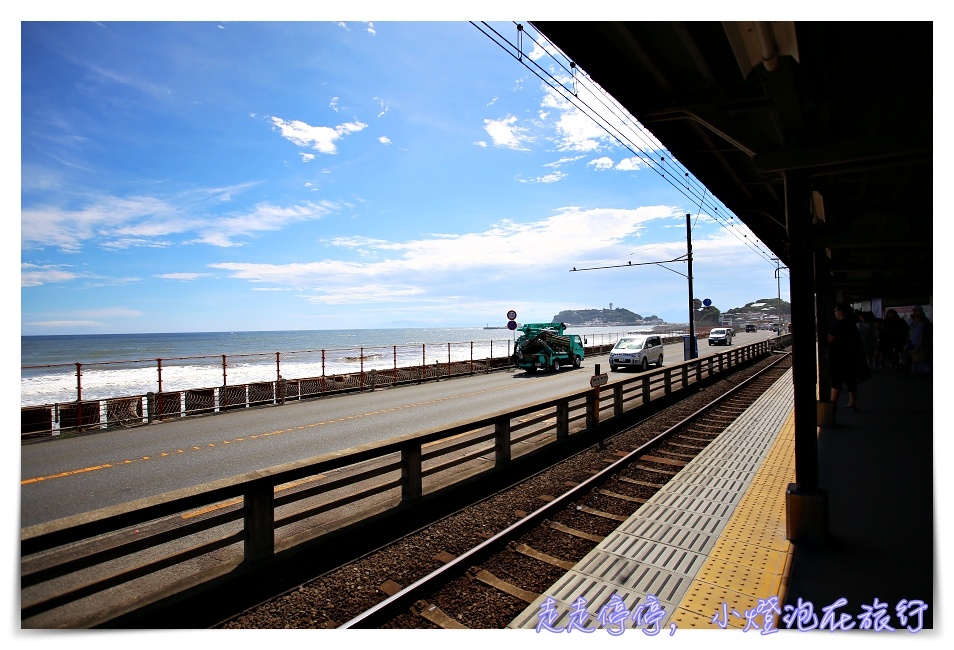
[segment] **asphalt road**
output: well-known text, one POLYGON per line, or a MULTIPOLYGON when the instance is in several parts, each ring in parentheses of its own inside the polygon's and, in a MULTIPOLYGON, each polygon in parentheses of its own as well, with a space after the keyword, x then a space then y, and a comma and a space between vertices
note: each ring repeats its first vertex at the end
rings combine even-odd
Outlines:
MULTIPOLYGON (((609 372, 608 355, 587 358, 580 369, 564 369, 557 373, 503 371, 426 383, 204 416, 189 417, 123 430, 108 430, 85 436, 21 446, 21 481, 20 526, 24 527, 117 504, 418 431, 479 418, 487 414, 587 389, 597 363, 613 383, 634 375, 632 371, 609 372)), ((770 332, 737 333, 733 348, 773 336, 770 332)), ((681 343, 663 348, 668 364, 684 360, 681 343)), ((699 346, 700 357, 724 351, 726 347, 709 347, 704 339, 699 346)))

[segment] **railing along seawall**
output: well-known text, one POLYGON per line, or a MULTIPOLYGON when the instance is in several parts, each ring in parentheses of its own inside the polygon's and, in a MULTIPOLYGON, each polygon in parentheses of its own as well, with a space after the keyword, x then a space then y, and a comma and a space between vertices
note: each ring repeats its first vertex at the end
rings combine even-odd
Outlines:
MULTIPOLYGON (((75 378, 74 400, 21 406, 21 440, 30 441, 102 429, 137 426, 167 419, 317 398, 326 395, 417 383, 512 368, 510 339, 440 343, 353 347, 286 352, 216 355, 23 366, 21 372, 68 373, 75 378), (117 394, 104 380, 106 373, 134 375, 143 392, 136 394, 117 394)), ((608 352, 621 334, 602 333, 588 335, 587 355, 608 352)))

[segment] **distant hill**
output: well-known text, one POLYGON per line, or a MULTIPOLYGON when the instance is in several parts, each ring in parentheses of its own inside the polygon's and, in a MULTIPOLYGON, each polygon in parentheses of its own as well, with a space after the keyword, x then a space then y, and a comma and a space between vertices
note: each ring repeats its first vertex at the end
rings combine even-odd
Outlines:
POLYGON ((768 298, 751 302, 742 307, 734 308, 726 311, 725 314, 737 315, 741 316, 745 314, 775 316, 779 313, 779 304, 782 315, 791 315, 791 306, 788 302, 774 298, 768 298))
POLYGON ((603 308, 601 309, 590 309, 564 310, 554 316, 551 322, 561 322, 569 325, 586 326, 619 325, 638 325, 662 323, 662 319, 654 315, 645 317, 624 308, 611 309, 603 308))

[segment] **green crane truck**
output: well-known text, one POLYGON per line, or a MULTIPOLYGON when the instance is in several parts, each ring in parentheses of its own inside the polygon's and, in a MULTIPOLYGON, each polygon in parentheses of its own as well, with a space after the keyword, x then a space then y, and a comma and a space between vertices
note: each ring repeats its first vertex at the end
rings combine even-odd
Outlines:
POLYGON ((536 324, 525 324, 519 327, 521 335, 516 341, 513 356, 514 364, 529 373, 533 373, 538 369, 557 371, 563 366, 571 365, 576 368, 580 368, 584 355, 583 341, 579 335, 565 335, 566 326, 562 323, 538 323, 536 324))

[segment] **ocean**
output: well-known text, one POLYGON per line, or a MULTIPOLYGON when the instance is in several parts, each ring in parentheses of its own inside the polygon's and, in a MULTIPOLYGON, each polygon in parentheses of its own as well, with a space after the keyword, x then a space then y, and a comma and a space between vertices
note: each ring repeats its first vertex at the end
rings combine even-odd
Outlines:
MULTIPOLYGON (((277 376, 293 379, 452 361, 504 357, 511 353, 515 334, 508 329, 466 328, 423 328, 126 334, 21 336, 21 407, 76 401, 80 384, 83 400, 139 395, 152 391, 172 391, 275 380, 277 376)), ((589 345, 612 343, 627 332, 648 331, 653 327, 571 327, 566 331, 586 337, 589 345)))

